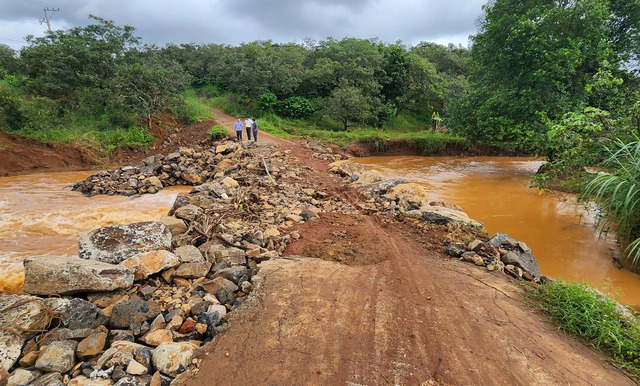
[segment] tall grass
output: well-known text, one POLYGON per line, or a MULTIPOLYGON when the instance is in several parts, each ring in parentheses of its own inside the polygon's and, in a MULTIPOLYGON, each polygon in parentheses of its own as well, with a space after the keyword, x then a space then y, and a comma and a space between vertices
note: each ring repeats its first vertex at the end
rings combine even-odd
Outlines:
POLYGON ((183 94, 183 105, 175 111, 176 115, 183 121, 190 124, 214 118, 211 108, 214 104, 210 98, 199 97, 194 89, 188 89, 183 94))
POLYGON ((607 232, 613 229, 616 233, 618 242, 625 248, 625 255, 631 260, 633 265, 637 265, 640 258, 640 141, 627 143, 617 140, 612 148, 606 148, 610 155, 605 162, 611 173, 600 173, 587 184, 582 195, 583 201, 593 198, 601 211, 596 222, 596 228, 601 232, 607 232))
POLYGON ((637 319, 613 300, 583 284, 572 284, 559 281, 551 284, 532 286, 527 293, 536 307, 548 312, 563 331, 588 340, 593 346, 610 354, 616 364, 632 372, 637 378, 640 374, 640 330, 637 319))

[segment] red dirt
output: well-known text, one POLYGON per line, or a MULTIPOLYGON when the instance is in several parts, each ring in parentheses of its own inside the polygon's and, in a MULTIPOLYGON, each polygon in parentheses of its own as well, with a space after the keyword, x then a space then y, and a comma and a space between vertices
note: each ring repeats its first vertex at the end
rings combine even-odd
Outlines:
MULTIPOLYGON (((262 263, 256 282, 262 283, 246 303, 231 315, 229 329, 203 348, 199 372, 184 375, 178 383, 189 385, 243 385, 247 384, 350 385, 624 385, 633 383, 625 374, 609 365, 605 358, 579 341, 559 332, 545 315, 526 306, 519 286, 504 274, 490 272, 448 257, 442 252, 446 229, 417 223, 412 220, 397 221, 364 214, 321 213, 318 221, 311 221, 295 228, 302 237, 289 245, 284 258, 262 263)), ((277 139, 261 131, 260 142, 271 142, 291 151, 310 171, 305 177, 307 185, 353 203, 360 199, 359 193, 328 174, 326 164, 310 156, 308 149, 297 142, 277 139)), ((205 131, 204 127, 183 129, 169 141, 164 141, 152 153, 197 144, 205 131)), ((13 142, 2 142, 4 154, 20 154, 31 149, 31 165, 53 165, 50 159, 38 157, 28 143, 21 143, 25 150, 12 149, 13 142)), ((234 118, 216 111, 217 120, 232 132, 234 118)), ((56 149, 45 152, 41 149, 41 157, 54 157, 56 149)), ((139 154, 121 158, 125 160, 143 159, 145 155, 139 154)))

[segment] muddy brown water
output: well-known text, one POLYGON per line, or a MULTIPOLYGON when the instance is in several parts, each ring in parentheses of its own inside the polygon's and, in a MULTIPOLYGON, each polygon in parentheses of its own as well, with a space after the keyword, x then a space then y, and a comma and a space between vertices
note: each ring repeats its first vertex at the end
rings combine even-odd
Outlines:
MULTIPOLYGON (((607 291, 626 304, 640 305, 640 276, 614 267, 611 263, 610 250, 613 246, 612 240, 601 240, 594 234, 590 217, 576 206, 574 197, 543 194, 529 187, 530 176, 541 164, 540 160, 525 158, 376 157, 355 159, 356 161, 383 172, 388 177, 400 177, 430 187, 433 193, 429 199, 452 202, 461 206, 471 217, 484 223, 490 235, 497 232, 506 233, 530 246, 539 262, 543 274, 568 280, 587 283, 607 291)), ((22 261, 30 255, 72 256, 77 254, 77 241, 80 234, 103 226, 142 221, 156 220, 167 213, 179 192, 191 189, 187 187, 166 188, 157 194, 137 197, 107 196, 86 197, 70 190, 69 185, 88 177, 93 171, 35 174, 0 178, 0 292, 20 292, 23 280, 22 261)))
POLYGON ((430 187, 432 193, 429 200, 451 202, 461 206, 470 217, 482 222, 490 235, 498 232, 505 233, 527 244, 532 250, 543 274, 573 282, 585 283, 604 290, 623 303, 636 306, 640 305, 640 275, 616 268, 612 263, 611 249, 615 247, 614 240, 600 238, 594 233, 592 216, 576 204, 575 196, 544 193, 529 187, 531 175, 543 164, 541 160, 529 158, 483 157, 465 158, 437 157, 408 157, 375 157, 359 158, 355 161, 382 172, 388 178, 398 177, 430 187))
POLYGON ((190 189, 190 187, 175 187, 164 189, 157 194, 137 197, 107 196, 84 197, 81 193, 72 191, 69 186, 95 173, 91 171, 36 174, 0 178, 0 293, 20 293, 24 279, 22 261, 27 257, 36 255, 67 256, 77 255, 77 246, 79 234, 104 226, 142 221, 156 220, 167 214, 179 192, 190 189))

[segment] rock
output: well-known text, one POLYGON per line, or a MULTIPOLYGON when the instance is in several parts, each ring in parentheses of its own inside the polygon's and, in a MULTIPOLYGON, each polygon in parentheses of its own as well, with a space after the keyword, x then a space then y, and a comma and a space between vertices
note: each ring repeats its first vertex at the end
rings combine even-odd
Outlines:
POLYGON ((239 187, 239 183, 237 181, 230 177, 224 177, 226 178, 222 179, 221 183, 228 187, 232 188, 236 188, 239 187))
POLYGON ((359 175, 359 177, 356 182, 356 184, 363 185, 370 184, 382 181, 384 180, 384 176, 381 172, 374 170, 367 170, 359 175))
POLYGON ((72 340, 79 341, 85 338, 91 334, 93 330, 91 329, 77 329, 73 330, 65 328, 59 328, 52 330, 43 337, 39 342, 40 346, 45 346, 55 341, 72 340))
POLYGON ((126 259, 136 254, 144 252, 159 250, 166 250, 171 248, 172 235, 170 231, 166 225, 160 222, 148 221, 150 222, 141 222, 124 225, 108 226, 91 231, 82 235, 79 240, 79 257, 85 259, 102 261, 108 263, 117 264, 126 259))
POLYGON ((506 234, 497 233, 488 242, 490 246, 500 249, 501 248, 507 251, 506 253, 501 256, 501 261, 508 265, 513 265, 522 269, 530 274, 535 278, 540 278, 541 274, 539 268, 538 262, 533 255, 531 250, 525 243, 517 241, 506 234))
POLYGON ((467 247, 468 251, 469 250, 477 252, 483 245, 485 243, 481 240, 476 239, 468 244, 467 247))
POLYGON ((79 343, 76 349, 76 354, 79 359, 83 360, 94 356, 101 352, 105 346, 108 336, 109 331, 104 326, 100 326, 87 337, 81 341, 79 343))
POLYGON ((65 373, 72 369, 75 364, 75 352, 78 342, 71 340, 53 342, 41 350, 35 365, 37 369, 47 372, 54 372, 65 373))
POLYGON ((208 255, 214 257, 217 264, 222 262, 227 263, 231 265, 242 265, 246 264, 246 255, 245 251, 239 248, 233 247, 226 247, 219 244, 215 244, 208 248, 208 255))
MULTIPOLYGON (((248 277, 248 269, 244 266, 232 266, 232 267, 219 270, 215 273, 214 277, 223 277, 237 285, 239 284, 241 277, 248 277)), ((230 288, 235 292, 236 289, 230 288)))
POLYGON ((20 356, 23 344, 27 340, 35 336, 38 331, 43 331, 48 327, 50 320, 45 317, 48 308, 44 302, 39 298, 25 295, 0 295, 0 310, 4 310, 0 314, 0 369, 8 370, 13 366, 20 356))
POLYGON ((86 260, 70 257, 37 256, 24 259, 25 277, 23 292, 40 295, 52 295, 57 294, 64 295, 85 292, 112 291, 131 287, 133 283, 133 273, 124 267, 115 266, 107 263, 86 260))
POLYGON ((135 359, 130 361, 128 367, 127 365, 126 372, 127 374, 136 375, 143 375, 148 373, 148 368, 145 366, 139 363, 138 363, 135 359))
POLYGON ((188 369, 196 352, 196 346, 190 343, 184 342, 165 343, 158 346, 154 351, 152 357, 152 362, 155 369, 166 375, 174 377, 188 369))
POLYGON ((57 313, 61 320, 63 325, 68 328, 73 330, 78 329, 94 329, 107 323, 108 319, 106 315, 92 303, 80 298, 73 298, 69 300, 65 299, 58 299, 62 304, 58 306, 58 311, 57 313))
POLYGON ((101 378, 92 379, 81 375, 73 379, 69 382, 67 386, 109 386, 113 385, 113 381, 110 379, 99 379, 101 378))
POLYGON ((202 277, 206 276, 211 268, 212 264, 208 261, 204 261, 199 263, 186 263, 182 264, 178 267, 174 273, 174 277, 186 279, 193 279, 202 277))
POLYGON ((367 171, 366 167, 360 164, 354 162, 350 160, 340 160, 342 161, 337 161, 329 164, 329 171, 346 177, 350 176, 355 173, 359 175, 367 171))
POLYGON ((163 343, 169 343, 174 341, 171 331, 163 329, 158 329, 160 330, 151 331, 140 340, 151 346, 155 347, 163 343))
POLYGON ((140 253, 128 258, 119 264, 133 271, 135 280, 141 280, 161 271, 174 267, 180 264, 180 260, 174 253, 164 250, 159 250, 140 253))
POLYGON ((238 290, 238 286, 231 281, 222 277, 218 277, 208 281, 200 284, 205 290, 207 292, 211 294, 215 294, 220 288, 225 288, 231 292, 234 292, 238 290))
MULTIPOLYGON (((6 386, 17 386, 28 385, 39 377, 42 373, 38 370, 30 370, 21 368, 17 368, 17 369, 13 371, 7 380, 6 386)), ((2 384, 1 380, 0 384, 2 384)))
POLYGON ((404 183, 394 186, 386 191, 385 197, 394 199, 395 200, 402 199, 408 203, 411 204, 417 203, 420 206, 424 206, 428 205, 428 200, 429 190, 425 187, 416 183, 404 183))
POLYGON ((134 342, 135 338, 133 334, 130 330, 123 330, 113 329, 109 331, 109 337, 108 341, 111 342, 111 346, 112 346, 117 342, 134 342))
POLYGON ((51 373, 45 374, 41 376, 33 382, 28 385, 30 386, 64 386, 62 375, 58 372, 53 372, 51 373))
POLYGON ((450 243, 447 248, 447 253, 451 256, 456 257, 460 257, 466 250, 464 244, 460 243, 450 243))
POLYGON ((182 206, 178 208, 174 212, 174 217, 185 220, 191 222, 202 215, 203 211, 201 207, 194 205, 189 204, 189 205, 182 206))
POLYGON ((471 220, 466 213, 445 207, 433 206, 423 211, 421 219, 429 223, 440 225, 446 225, 450 223, 454 223, 459 222, 473 226, 480 227, 483 225, 472 218, 471 220))
POLYGON ((176 248, 173 252, 178 258, 181 263, 196 263, 205 261, 203 256, 199 249, 192 245, 186 245, 188 246, 183 246, 176 248))
POLYGON ((181 172, 181 178, 191 185, 197 185, 202 183, 203 181, 202 177, 198 171, 193 168, 189 168, 181 172))
POLYGON ((179 235, 184 233, 187 229, 185 221, 174 216, 161 216, 159 220, 161 222, 167 226, 173 236, 179 235))
POLYGON ((377 196, 386 194, 389 190, 398 185, 407 183, 407 181, 403 179, 389 179, 365 185, 362 186, 361 189, 365 195, 371 198, 377 196))
POLYGON ((140 325, 144 322, 154 319, 161 312, 160 305, 155 302, 138 299, 126 302, 122 302, 115 305, 109 319, 109 325, 115 328, 128 328, 134 325, 140 325))
POLYGON ((225 304, 232 305, 235 301, 236 299, 232 291, 230 291, 226 288, 222 287, 216 291, 215 295, 218 300, 221 304, 225 304))

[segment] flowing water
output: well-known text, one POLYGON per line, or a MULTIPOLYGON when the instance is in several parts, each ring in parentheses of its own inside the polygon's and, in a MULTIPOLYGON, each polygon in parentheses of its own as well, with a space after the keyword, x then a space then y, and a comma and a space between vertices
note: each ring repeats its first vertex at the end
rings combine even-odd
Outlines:
POLYGON ((65 256, 77 256, 77 242, 80 234, 103 226, 153 220, 157 220, 169 211, 178 192, 188 190, 188 187, 176 187, 164 189, 155 195, 144 195, 139 197, 107 196, 84 197, 81 193, 70 190, 70 185, 85 178, 95 172, 77 172, 37 174, 9 177, 0 177, 0 292, 20 292, 24 278, 22 262, 26 257, 38 255, 65 256))
POLYGON ((506 233, 518 240, 525 242, 532 250, 544 275, 560 278, 574 282, 583 282, 606 291, 622 302, 631 305, 640 305, 640 276, 614 267, 611 256, 611 249, 615 247, 612 239, 599 239, 593 228, 593 218, 575 204, 575 197, 568 195, 541 194, 537 189, 529 188, 531 175, 539 168, 543 161, 527 158, 483 157, 465 158, 440 157, 370 157, 355 159, 360 163, 382 172, 387 178, 398 177, 427 186, 432 192, 429 200, 450 202, 461 206, 470 217, 482 222, 490 235, 497 233, 506 233))

